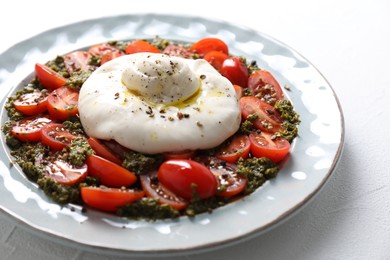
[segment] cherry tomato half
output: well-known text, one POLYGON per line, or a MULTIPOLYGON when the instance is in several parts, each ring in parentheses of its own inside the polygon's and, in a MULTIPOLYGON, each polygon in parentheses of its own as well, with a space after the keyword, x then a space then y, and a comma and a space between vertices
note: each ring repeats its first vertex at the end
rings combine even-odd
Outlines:
POLYGON ((148 42, 143 40, 135 40, 127 46, 125 52, 126 54, 130 54, 142 52, 159 53, 160 53, 160 50, 148 42))
POLYGON ((64 120, 70 117, 75 116, 78 112, 78 103, 79 91, 65 86, 64 86, 55 90, 49 94, 47 101, 48 101, 47 106, 49 114, 55 119, 64 120))
POLYGON ((64 60, 65 66, 69 74, 71 74, 78 71, 87 71, 95 67, 91 65, 89 65, 89 61, 92 56, 92 54, 86 51, 74 51, 64 56, 64 60))
POLYGON ((183 46, 178 45, 174 44, 169 44, 168 46, 164 48, 163 53, 172 56, 174 56, 186 58, 191 58, 193 54, 193 53, 183 46))
POLYGON ((104 187, 81 187, 81 195, 82 199, 85 203, 91 207, 101 210, 109 212, 115 212, 118 208, 123 206, 129 203, 131 203, 144 197, 144 193, 145 192, 131 189, 110 188, 104 187))
POLYGON ((242 97, 244 96, 244 90, 241 86, 237 85, 233 85, 234 88, 236 93, 237 100, 238 100, 242 97))
POLYGON ((36 65, 35 63, 35 73, 43 87, 47 88, 52 90, 60 87, 64 85, 67 81, 65 78, 55 71, 45 65, 37 63, 36 65))
POLYGON ((188 204, 188 201, 182 198, 175 194, 164 186, 159 182, 156 173, 149 174, 140 176, 140 180, 142 188, 145 192, 146 196, 154 198, 158 200, 160 204, 166 204, 178 210, 186 208, 188 204))
POLYGON ((119 51, 117 48, 111 45, 107 44, 103 43, 105 44, 98 44, 93 46, 88 49, 88 53, 89 53, 96 56, 100 56, 100 58, 104 54, 108 52, 119 51))
POLYGON ((25 115, 37 115, 46 111, 47 109, 47 101, 48 93, 43 91, 39 91, 41 92, 34 92, 22 94, 19 98, 14 101, 14 107, 25 115))
POLYGON ((85 164, 80 167, 76 167, 62 160, 55 160, 54 162, 50 162, 45 168, 44 174, 49 177, 53 179, 56 183, 71 185, 76 184, 81 182, 87 177, 88 173, 88 168, 86 164, 85 164))
POLYGON ((219 51, 209 51, 211 52, 207 52, 203 58, 211 64, 216 70, 220 71, 222 67, 223 62, 229 57, 226 53, 219 51))
POLYGON ((220 70, 220 72, 222 75, 230 80, 232 84, 235 84, 245 88, 247 87, 248 79, 249 75, 247 67, 242 63, 238 57, 233 57, 225 59, 220 70))
POLYGON ((250 144, 249 137, 245 135, 235 135, 227 141, 228 142, 224 145, 217 151, 215 156, 219 159, 227 162, 234 163, 240 158, 247 158, 249 154, 250 150, 250 144))
POLYGON ((218 191, 219 189, 218 195, 224 197, 229 197, 234 196, 240 193, 245 189, 247 182, 246 178, 236 173, 237 167, 235 164, 226 163, 228 164, 220 164, 214 165, 210 167, 211 172, 214 174, 218 181, 218 191))
POLYGON ((211 37, 207 37, 200 40, 196 42, 191 46, 190 50, 192 51, 196 51, 199 55, 204 55, 209 52, 214 51, 218 51, 227 54, 229 53, 227 44, 225 42, 218 38, 211 37))
POLYGON ((124 55, 122 52, 116 51, 107 51, 109 52, 105 52, 101 57, 100 65, 102 65, 107 62, 116 58, 120 57, 124 55))
POLYGON ((276 163, 282 160, 289 152, 290 147, 290 143, 285 139, 281 137, 273 138, 273 134, 262 132, 260 133, 253 133, 249 135, 250 140, 251 144, 251 152, 254 156, 259 158, 262 157, 266 157, 270 159, 276 163))
POLYGON ((11 134, 16 137, 20 140, 24 142, 34 141, 38 141, 41 140, 41 131, 44 126, 50 123, 51 123, 52 120, 46 117, 30 117, 21 120, 17 122, 16 123, 12 128, 11 130, 11 134))
POLYGON ((135 174, 120 166, 114 163, 99 156, 95 155, 91 155, 87 157, 86 162, 88 166, 89 171, 89 175, 95 177, 99 178, 101 184, 110 187, 114 187, 118 188, 124 186, 129 186, 135 183, 137 179, 135 174))
POLYGON ((52 150, 57 151, 61 150, 71 144, 71 142, 76 136, 71 133, 67 130, 66 130, 62 124, 55 123, 51 123, 44 126, 41 131, 41 142, 45 145, 49 146, 52 150))
POLYGON ((196 154, 196 152, 192 150, 184 150, 186 151, 174 152, 169 152, 163 153, 163 156, 165 160, 180 159, 188 159, 188 160, 193 158, 196 154))
POLYGON ((110 161, 119 165, 123 164, 122 163, 122 161, 117 154, 116 154, 109 148, 97 139, 92 137, 88 137, 88 142, 91 147, 96 153, 97 155, 102 157, 110 161))
POLYGON ((161 165, 158 171, 158 178, 161 184, 179 196, 185 199, 191 199, 195 193, 202 199, 208 198, 215 195, 217 190, 217 182, 214 176, 206 166, 197 162, 189 160, 168 160, 161 165))
POLYGON ((245 96, 240 99, 239 102, 241 110, 242 115, 244 119, 249 119, 247 118, 255 113, 258 117, 253 123, 256 128, 270 133, 274 133, 280 130, 282 124, 282 120, 278 112, 274 108, 274 107, 263 101, 253 96, 245 96))
POLYGON ((248 87, 252 94, 258 98, 265 101, 270 104, 274 105, 276 101, 281 100, 284 98, 283 92, 279 84, 270 72, 263 70, 257 70, 250 75, 248 81, 248 87))

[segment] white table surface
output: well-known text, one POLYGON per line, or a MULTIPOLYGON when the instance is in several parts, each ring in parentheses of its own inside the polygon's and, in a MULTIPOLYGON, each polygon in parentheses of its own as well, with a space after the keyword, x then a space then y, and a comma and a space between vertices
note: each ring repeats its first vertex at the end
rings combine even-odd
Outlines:
MULTIPOLYGON (((304 208, 282 224, 262 235, 240 244, 207 253, 176 257, 171 259, 371 259, 390 259, 390 162, 388 148, 390 142, 390 0, 362 1, 342 1, 338 0, 316 1, 304 0, 288 1, 214 1, 208 0, 188 1, 184 0, 102 1, 37 1, 9 1, 0 8, 0 53, 18 42, 51 28, 87 19, 117 14, 150 13, 188 14, 223 20, 250 27, 270 35, 292 47, 313 63, 331 83, 342 105, 346 126, 344 153, 336 170, 324 189, 304 208)), ((52 260, 57 259, 125 259, 121 257, 110 257, 68 247, 35 235, 15 225, 12 220, 0 218, 0 258, 5 260, 26 259, 52 260)))

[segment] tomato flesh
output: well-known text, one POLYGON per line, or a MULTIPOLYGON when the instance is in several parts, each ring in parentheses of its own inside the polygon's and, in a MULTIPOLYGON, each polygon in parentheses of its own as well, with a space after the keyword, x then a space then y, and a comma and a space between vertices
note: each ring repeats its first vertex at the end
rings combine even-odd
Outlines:
POLYGON ((230 163, 234 163, 240 158, 247 158, 249 154, 250 150, 250 141, 248 136, 244 135, 235 135, 228 141, 226 145, 223 146, 217 151, 216 156, 218 159, 223 160, 230 163))
POLYGON ((19 121, 13 126, 11 130, 11 134, 16 137, 20 140, 24 142, 39 141, 41 140, 41 131, 44 126, 52 122, 52 120, 46 117, 29 117, 31 118, 26 118, 19 121))
POLYGON ((72 185, 82 182, 87 176, 88 174, 88 169, 86 164, 85 164, 80 167, 76 167, 72 165, 67 162, 60 160, 54 160, 56 161, 50 163, 45 167, 45 171, 44 174, 49 177, 53 179, 56 182, 61 184, 72 185))
POLYGON ((49 146, 53 151, 57 151, 61 150, 71 144, 71 142, 76 136, 74 135, 64 128, 64 125, 57 123, 46 124, 43 128, 42 126, 41 137, 41 142, 45 145, 49 146))
POLYGON ((134 41, 127 46, 126 51, 125 49, 126 54, 130 54, 144 52, 156 53, 160 53, 160 50, 148 42, 143 40, 137 40, 135 41, 134 41))
POLYGON ((82 199, 88 206, 104 211, 111 212, 115 212, 118 208, 123 206, 129 203, 131 203, 140 199, 145 195, 143 191, 141 191, 130 189, 109 188, 105 187, 81 187, 81 195, 82 199))
POLYGON ((168 160, 161 165, 158 171, 158 179, 163 185, 176 194, 185 199, 192 199, 194 194, 196 194, 202 199, 208 198, 213 196, 216 194, 217 186, 217 182, 214 176, 206 166, 195 161, 187 160, 168 160))
POLYGON ((246 178, 236 173, 237 167, 235 164, 228 163, 226 164, 217 164, 210 167, 211 172, 214 174, 218 181, 218 196, 227 197, 231 197, 236 195, 240 193, 245 189, 247 182, 246 178))
POLYGON ((188 201, 178 196, 161 184, 158 180, 156 172, 151 174, 143 175, 140 176, 140 180, 142 188, 145 192, 146 196, 157 199, 160 204, 166 204, 178 210, 186 208, 188 204, 188 201))
POLYGON ((224 61, 229 57, 226 53, 219 51, 211 51, 207 53, 206 53, 204 57, 203 58, 211 64, 216 70, 220 71, 222 67, 224 61))
POLYGON ((45 65, 37 63, 36 65, 35 63, 35 72, 40 82, 45 88, 53 90, 62 86, 66 83, 67 80, 62 76, 58 73, 45 65))
POLYGON ((95 155, 91 155, 87 157, 86 162, 88 166, 89 171, 89 175, 95 177, 99 178, 101 184, 110 187, 115 187, 117 188, 125 186, 130 186, 136 182, 137 178, 135 174, 120 166, 114 163, 99 156, 95 155))
POLYGON ((284 98, 283 92, 277 80, 273 76, 270 72, 263 70, 259 70, 254 72, 249 76, 248 83, 248 87, 252 94, 254 96, 269 103, 269 104, 274 105, 276 101, 281 100, 284 98))
POLYGON ((49 114, 53 117, 60 120, 65 120, 69 118, 78 114, 78 100, 79 94, 78 90, 63 86, 57 89, 52 92, 48 97, 47 102, 47 106, 49 114))
POLYGON ((248 87, 247 86, 248 80, 249 75, 247 67, 242 63, 238 57, 233 57, 225 59, 220 70, 220 73, 225 77, 229 79, 232 84, 238 85, 244 88, 248 87))
POLYGON ((89 66, 89 61, 92 56, 92 54, 86 51, 74 51, 64 56, 64 60, 65 66, 69 74, 80 71, 87 71, 95 67, 90 65, 89 66))
POLYGON ((25 115, 30 115, 28 116, 37 115, 46 111, 47 109, 47 98, 48 94, 45 92, 30 92, 32 93, 27 93, 23 94, 17 99, 14 101, 14 105, 16 109, 25 115))
POLYGON ((279 114, 274 107, 263 101, 253 96, 245 96, 240 99, 239 102, 243 118, 246 119, 253 115, 257 115, 257 119, 252 123, 257 129, 271 133, 274 133, 280 130, 283 122, 279 114))
POLYGON ((279 137, 274 138, 272 134, 263 132, 259 133, 253 133, 249 135, 250 140, 251 144, 251 152, 254 156, 259 158, 262 157, 266 157, 276 163, 280 161, 286 157, 289 152, 290 147, 290 143, 286 139, 279 137))
POLYGON ((191 58, 193 54, 192 52, 185 48, 185 47, 173 44, 171 44, 164 48, 164 49, 162 53, 172 56, 187 58, 191 58))
POLYGON ((227 54, 229 53, 228 47, 226 43, 220 39, 211 37, 207 37, 200 40, 196 42, 191 46, 190 50, 195 52, 201 55, 204 55, 209 52, 214 51, 218 51, 227 54))
POLYGON ((88 137, 88 142, 91 147, 96 153, 97 155, 102 157, 112 162, 120 165, 122 164, 122 160, 120 159, 118 155, 115 154, 112 150, 102 143, 97 139, 92 137, 88 137))

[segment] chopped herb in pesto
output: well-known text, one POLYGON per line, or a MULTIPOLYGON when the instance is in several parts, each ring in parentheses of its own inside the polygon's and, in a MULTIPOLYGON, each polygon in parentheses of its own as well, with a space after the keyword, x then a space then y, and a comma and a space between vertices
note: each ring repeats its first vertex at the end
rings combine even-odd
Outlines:
POLYGON ((148 173, 153 170, 158 168, 158 166, 162 163, 163 159, 161 156, 157 156, 145 155, 144 154, 132 151, 131 151, 124 153, 124 158, 122 166, 130 171, 136 173, 134 174, 140 175, 148 173))
POLYGON ((299 114, 295 112, 293 107, 290 101, 288 100, 280 100, 275 103, 275 108, 280 114, 284 122, 283 121, 283 126, 281 131, 280 131, 275 135, 280 136, 281 136, 288 140, 290 143, 298 134, 298 126, 300 122, 299 115, 299 114))
POLYGON ((72 164, 78 166, 82 166, 86 160, 87 156, 95 153, 90 146, 87 140, 87 138, 83 137, 76 137, 71 141, 71 145, 69 147, 69 159, 71 163, 72 164))
POLYGON ((80 191, 78 185, 75 186, 56 183, 52 178, 44 177, 43 177, 37 180, 37 182, 38 186, 50 197, 56 202, 60 204, 73 203, 80 203, 80 191))
POLYGON ((65 65, 64 58, 63 56, 58 56, 53 60, 48 61, 45 65, 61 75, 66 78, 70 77, 69 76, 69 74, 65 65))
POLYGON ((216 197, 216 196, 208 199, 200 200, 201 199, 196 199, 191 202, 185 210, 185 212, 184 212, 187 216, 192 217, 198 214, 206 212, 211 212, 212 210, 222 206, 228 203, 228 199, 221 197, 216 197))
POLYGON ((81 87, 84 83, 89 77, 92 73, 92 71, 76 71, 78 72, 74 72, 67 81, 65 85, 71 88, 80 89, 81 87))

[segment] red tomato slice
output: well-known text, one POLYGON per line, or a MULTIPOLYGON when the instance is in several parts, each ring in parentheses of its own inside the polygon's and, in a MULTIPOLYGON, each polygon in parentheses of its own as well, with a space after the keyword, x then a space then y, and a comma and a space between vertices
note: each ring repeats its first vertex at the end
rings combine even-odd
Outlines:
POLYGON ((168 160, 161 165, 158 171, 158 178, 161 184, 179 196, 185 199, 191 199, 195 193, 202 199, 208 198, 213 196, 216 194, 217 186, 217 182, 214 176, 206 166, 197 162, 189 160, 168 160))
POLYGON ((166 204, 178 210, 186 208, 188 204, 188 201, 176 195, 165 187, 158 181, 157 174, 153 173, 154 174, 142 175, 140 176, 140 180, 142 187, 145 192, 146 196, 154 198, 158 200, 160 204, 166 204))
POLYGON ((65 120, 70 117, 75 116, 78 112, 78 103, 79 91, 65 86, 57 89, 52 92, 48 97, 48 102, 47 107, 50 115, 54 118, 61 120, 65 120))
POLYGON ((101 210, 109 212, 114 212, 120 207, 138 200, 144 197, 144 193, 145 192, 131 189, 124 189, 101 187, 81 187, 81 194, 82 200, 89 206, 101 210))
POLYGON ((223 62, 229 57, 226 53, 219 51, 209 51, 211 52, 207 52, 203 58, 211 64, 216 70, 220 71, 222 67, 223 62))
POLYGON ((16 137, 20 140, 24 142, 34 141, 38 141, 41 140, 41 131, 44 126, 50 123, 51 123, 52 120, 46 117, 29 117, 31 118, 26 118, 19 121, 13 126, 11 130, 11 134, 16 137))
POLYGON ((43 91, 39 92, 34 92, 22 94, 19 98, 14 101, 14 107, 19 111, 26 115, 37 115, 46 111, 47 109, 47 99, 48 95, 47 92, 41 92, 43 91))
POLYGON ((104 185, 109 187, 113 187, 117 188, 125 186, 130 186, 136 182, 137 178, 135 174, 120 166, 99 156, 95 155, 91 155, 87 157, 86 162, 88 166, 89 171, 89 175, 95 177, 99 178, 100 182, 104 185))
POLYGON ((180 159, 192 159, 195 155, 196 154, 195 151, 189 150, 185 150, 187 151, 175 152, 169 152, 163 153, 163 156, 165 160, 180 159))
POLYGON ((66 78, 65 78, 55 71, 45 65, 37 63, 35 65, 35 73, 43 87, 53 90, 62 86, 67 82, 66 78))
POLYGON ((200 40, 192 45, 190 49, 192 51, 196 51, 199 55, 204 55, 209 52, 213 51, 217 51, 222 52, 228 55, 229 53, 227 44, 219 38, 208 37, 200 40))
POLYGON ((238 100, 242 97, 244 96, 244 90, 241 86, 237 85, 233 85, 234 88, 236 93, 237 99, 238 100))
POLYGON ((160 50, 148 42, 143 40, 136 40, 134 41, 128 45, 125 51, 126 54, 130 54, 142 52, 159 53, 161 53, 160 50))
POLYGON ((72 74, 73 72, 82 71, 87 71, 95 67, 90 65, 89 66, 89 61, 92 56, 89 52, 85 51, 76 51, 68 54, 64 56, 64 60, 65 66, 66 67, 69 74, 72 74))
POLYGON ((88 137, 88 142, 91 147, 96 153, 97 155, 102 157, 110 161, 119 165, 123 164, 122 163, 122 160, 120 159, 118 155, 115 154, 112 150, 102 143, 97 139, 92 137, 88 137))
POLYGON ((71 133, 67 130, 66 130, 62 124, 54 123, 53 123, 45 125, 46 126, 42 127, 41 136, 41 142, 45 145, 49 146, 52 150, 57 151, 61 150, 69 145, 70 145, 71 142, 76 136, 71 133))
POLYGON ((254 72, 249 76, 248 83, 248 87, 252 94, 258 98, 265 101, 270 104, 274 105, 276 101, 284 99, 283 91, 277 81, 270 72, 263 70, 259 70, 254 72))
POLYGON ((73 185, 81 182, 87 177, 88 173, 88 169, 86 164, 80 167, 76 167, 72 165, 67 162, 61 160, 57 160, 53 162, 51 162, 45 167, 45 171, 44 174, 49 177, 53 179, 54 179, 55 182, 62 184, 73 185))
POLYGON ((191 58, 193 54, 194 53, 190 51, 186 48, 182 46, 173 44, 169 44, 163 51, 163 53, 172 56, 174 56, 186 58, 191 58))
POLYGON ((229 197, 234 196, 240 193, 245 189, 247 182, 246 178, 236 173, 237 165, 228 163, 224 165, 218 164, 220 165, 213 165, 210 169, 217 179, 219 184, 219 190, 223 190, 217 194, 223 197, 229 197))
POLYGON ((262 157, 266 157, 270 159, 276 163, 282 160, 289 152, 290 147, 290 143, 285 139, 281 137, 273 138, 271 134, 263 132, 259 133, 253 133, 249 135, 250 140, 251 144, 251 152, 254 156, 259 158, 262 157))
POLYGON ((100 66, 101 65, 102 65, 107 62, 116 58, 120 57, 124 55, 122 52, 116 51, 109 51, 105 53, 101 56, 100 66))
POLYGON ((101 56, 106 53, 109 52, 114 52, 120 51, 117 48, 111 45, 107 44, 103 43, 105 44, 98 44, 93 46, 89 48, 88 53, 89 53, 96 56, 101 56))
POLYGON ((234 163, 240 158, 247 158, 249 154, 250 150, 250 144, 249 137, 245 135, 235 135, 228 141, 227 145, 225 145, 219 149, 216 153, 216 157, 221 160, 223 160, 227 162, 234 163))
POLYGON ((274 108, 274 107, 263 101, 253 96, 245 96, 240 99, 239 102, 241 110, 242 115, 244 119, 248 119, 248 117, 256 113, 258 117, 253 123, 256 128, 270 133, 274 133, 280 130, 283 122, 278 112, 274 108))
POLYGON ((242 63, 238 57, 236 57, 226 58, 222 65, 220 72, 222 75, 230 80, 232 84, 235 84, 245 88, 247 87, 248 79, 249 75, 247 67, 242 63))

